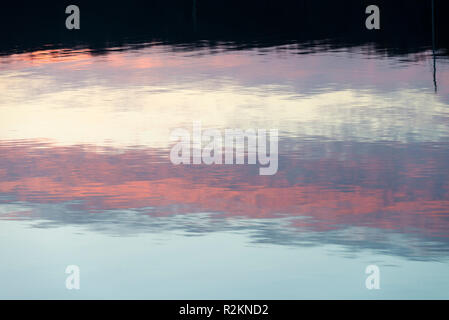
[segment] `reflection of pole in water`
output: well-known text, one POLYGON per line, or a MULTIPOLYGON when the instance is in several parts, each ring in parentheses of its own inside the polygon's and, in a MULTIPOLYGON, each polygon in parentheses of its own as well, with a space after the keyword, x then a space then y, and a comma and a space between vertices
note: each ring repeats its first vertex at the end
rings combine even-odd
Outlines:
POLYGON ((433 76, 434 88, 435 92, 437 92, 436 73, 436 65, 435 46, 435 29, 434 4, 434 0, 431 0, 432 8, 432 43, 433 61, 433 76))
POLYGON ((193 26, 194 30, 196 30, 197 19, 196 6, 196 0, 193 0, 192 10, 192 14, 193 26))

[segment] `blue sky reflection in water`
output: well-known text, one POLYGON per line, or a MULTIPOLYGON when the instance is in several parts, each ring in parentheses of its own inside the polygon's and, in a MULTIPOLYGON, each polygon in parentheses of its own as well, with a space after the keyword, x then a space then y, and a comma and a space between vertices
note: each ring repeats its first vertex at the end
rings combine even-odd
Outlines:
POLYGON ((449 298, 449 60, 439 55, 437 61, 438 92, 434 91, 431 50, 394 57, 381 53, 368 45, 334 49, 323 43, 310 50, 287 44, 273 47, 236 50, 225 43, 214 47, 183 48, 149 43, 138 48, 111 48, 102 55, 93 55, 89 49, 49 49, 0 57, 0 227, 0 298, 288 298, 449 298), (171 145, 170 132, 173 128, 191 128, 192 121, 201 121, 204 128, 279 128, 279 172, 273 176, 259 176, 257 165, 173 166, 168 158, 171 145), (66 291, 64 270, 69 263, 81 266, 81 291, 66 291), (375 264, 381 268, 381 290, 365 289, 365 266, 375 264))

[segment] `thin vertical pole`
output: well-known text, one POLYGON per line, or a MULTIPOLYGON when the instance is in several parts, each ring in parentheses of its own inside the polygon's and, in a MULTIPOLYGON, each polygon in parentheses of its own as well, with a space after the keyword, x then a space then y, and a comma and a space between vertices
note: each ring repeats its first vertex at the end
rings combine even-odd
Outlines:
POLYGON ((193 0, 192 12, 193 26, 194 30, 196 31, 197 18, 196 5, 196 0, 193 0))
POLYGON ((434 0, 431 0, 432 10, 432 42, 433 62, 433 75, 434 89, 436 93, 437 91, 436 72, 436 64, 435 45, 435 11, 434 0))

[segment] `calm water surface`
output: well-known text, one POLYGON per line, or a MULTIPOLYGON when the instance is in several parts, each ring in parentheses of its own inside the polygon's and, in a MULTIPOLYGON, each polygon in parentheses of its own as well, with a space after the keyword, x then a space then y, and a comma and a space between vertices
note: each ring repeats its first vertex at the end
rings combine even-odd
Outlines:
POLYGON ((333 49, 324 43, 307 48, 289 44, 263 48, 237 48, 229 44, 191 47, 150 43, 138 47, 110 48, 99 55, 86 48, 44 50, 0 56, 0 298, 162 298, 178 299, 251 298, 281 299, 304 298, 449 298, 449 60, 438 55, 434 82, 432 50, 395 57, 368 46, 333 49), (168 157, 171 146, 170 131, 175 128, 191 129, 192 121, 201 121, 203 128, 279 128, 279 170, 275 176, 260 176, 257 165, 173 166, 168 157), (81 291, 65 289, 65 266, 73 264, 81 267, 81 291), (381 290, 367 290, 365 268, 372 263, 380 267, 381 290))

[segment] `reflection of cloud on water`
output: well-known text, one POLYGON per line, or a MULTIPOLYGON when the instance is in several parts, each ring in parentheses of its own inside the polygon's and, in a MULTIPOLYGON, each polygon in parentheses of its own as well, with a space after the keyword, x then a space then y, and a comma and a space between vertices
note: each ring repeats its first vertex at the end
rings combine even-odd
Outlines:
MULTIPOLYGON (((0 91, 5 92, 0 101, 0 137, 5 140, 45 138, 60 145, 92 144, 119 147, 142 145, 149 147, 168 147, 170 128, 190 126, 193 120, 202 121, 204 127, 229 128, 278 128, 287 136, 320 136, 335 140, 370 141, 445 141, 448 136, 448 111, 444 83, 449 69, 445 63, 440 66, 440 91, 436 95, 427 85, 429 81, 422 76, 428 71, 428 60, 402 67, 393 59, 365 59, 361 53, 350 55, 346 52, 329 52, 318 54, 278 54, 275 50, 269 53, 270 59, 250 51, 209 53, 201 55, 172 54, 170 47, 155 47, 137 51, 113 52, 105 57, 89 56, 81 50, 61 61, 52 57, 43 65, 29 65, 22 60, 22 55, 7 57, 9 70, 0 72, 0 91), (90 63, 86 69, 79 68, 77 57, 90 63)), ((46 54, 41 52, 37 61, 44 60, 46 54)))
MULTIPOLYGON (((257 167, 245 165, 222 166, 173 166, 159 150, 146 149, 104 150, 90 146, 60 147, 23 141, 16 141, 0 144, 0 186, 3 220, 40 219, 49 221, 41 225, 86 224, 99 230, 117 225, 121 231, 146 232, 153 227, 163 228, 172 217, 187 219, 193 214, 204 212, 214 212, 213 217, 220 217, 218 226, 228 221, 250 221, 257 226, 258 221, 289 221, 288 229, 307 230, 312 234, 329 235, 320 240, 329 239, 333 242, 341 241, 340 232, 349 228, 367 228, 388 234, 394 233, 431 240, 437 243, 446 243, 449 220, 448 156, 446 144, 412 143, 405 144, 397 143, 339 142, 318 140, 300 141, 284 138, 281 142, 280 166, 276 176, 259 176, 257 167), (17 207, 20 202, 26 204, 25 208, 17 207), (153 220, 144 220, 145 216, 151 216, 153 220)), ((288 233, 284 238, 267 237, 271 242, 304 243, 298 236, 299 232, 292 239, 288 233)), ((211 226, 208 218, 204 225, 180 223, 183 228, 207 231, 211 226)), ((258 227, 259 234, 271 233, 272 229, 265 229, 258 227)))
MULTIPOLYGON (((418 233, 394 230, 389 230, 370 227, 360 227, 348 225, 340 225, 332 229, 319 231, 304 227, 297 227, 298 222, 309 222, 311 217, 290 217, 266 219, 251 219, 239 217, 228 218, 218 213, 198 213, 163 215, 158 214, 154 208, 143 208, 130 210, 80 211, 76 209, 77 202, 54 204, 34 204, 24 203, 4 204, 0 205, 0 212, 8 212, 13 209, 23 212, 33 212, 22 219, 28 220, 32 228, 52 228, 68 226, 78 226, 81 233, 98 232, 112 236, 129 237, 147 233, 159 233, 172 232, 179 233, 183 236, 201 236, 208 233, 221 232, 245 235, 250 243, 263 245, 302 246, 312 247, 329 244, 341 246, 343 251, 335 252, 335 254, 352 258, 365 251, 402 257, 413 260, 428 261, 437 261, 446 260, 449 255, 449 249, 447 238, 431 238, 418 233)), ((0 213, 0 219, 5 219, 4 214, 0 213)))

